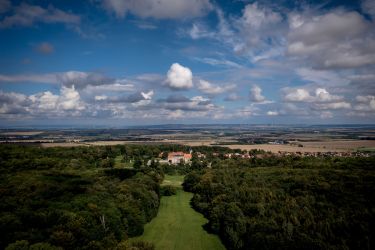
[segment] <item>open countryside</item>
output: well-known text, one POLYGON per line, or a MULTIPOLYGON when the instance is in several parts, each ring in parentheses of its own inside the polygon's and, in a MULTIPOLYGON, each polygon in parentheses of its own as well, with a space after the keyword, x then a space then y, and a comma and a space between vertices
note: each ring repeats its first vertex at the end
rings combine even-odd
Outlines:
POLYGON ((216 235, 207 233, 202 226, 208 222, 203 216, 203 215, 195 211, 190 205, 190 201, 194 194, 183 191, 181 185, 183 181, 183 176, 174 176, 166 175, 162 185, 170 185, 177 188, 177 193, 173 196, 165 196, 161 198, 159 210, 158 214, 150 223, 145 225, 145 229, 143 235, 132 240, 140 240, 154 243, 156 250, 170 249, 173 250, 208 250, 213 249, 218 250, 225 249, 220 240, 216 235))
POLYGON ((375 0, 73 0, 0 0, 0 250, 375 250, 375 0))

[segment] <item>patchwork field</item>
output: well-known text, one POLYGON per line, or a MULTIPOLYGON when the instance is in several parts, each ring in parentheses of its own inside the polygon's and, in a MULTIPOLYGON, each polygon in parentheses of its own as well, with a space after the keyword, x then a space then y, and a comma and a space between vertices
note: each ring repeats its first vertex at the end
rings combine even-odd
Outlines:
POLYGON ((375 147, 375 140, 333 140, 331 141, 307 142, 298 142, 304 147, 300 147, 296 145, 279 145, 267 144, 245 145, 221 145, 224 147, 228 147, 232 149, 250 150, 254 149, 258 149, 268 151, 275 153, 280 152, 278 151, 285 152, 341 152, 356 151, 364 147, 369 148, 375 147))
POLYGON ((176 195, 167 197, 162 197, 157 217, 145 226, 145 230, 142 236, 130 239, 133 241, 140 240, 151 242, 154 244, 157 250, 174 250, 205 250, 214 249, 216 250, 225 249, 217 236, 212 234, 208 234, 202 227, 207 221, 203 216, 203 215, 193 210, 190 205, 190 200, 193 196, 192 193, 184 192, 180 186, 184 177, 181 176, 166 176, 164 182, 166 184, 180 187, 178 190, 176 195))

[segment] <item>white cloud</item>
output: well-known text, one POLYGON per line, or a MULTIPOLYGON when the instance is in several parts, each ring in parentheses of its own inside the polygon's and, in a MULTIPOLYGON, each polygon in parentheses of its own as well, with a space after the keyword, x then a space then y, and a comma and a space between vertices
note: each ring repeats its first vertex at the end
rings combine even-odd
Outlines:
POLYGON ((343 97, 334 95, 331 95, 326 89, 322 88, 317 88, 315 91, 315 95, 316 101, 321 102, 331 102, 338 101, 343 99, 343 97))
POLYGON ((4 92, 0 90, 0 112, 1 116, 10 116, 27 113, 27 109, 26 107, 28 103, 28 101, 27 96, 22 94, 11 92, 4 92))
POLYGON ((297 88, 299 89, 294 89, 290 91, 284 96, 284 100, 286 101, 295 102, 307 102, 312 100, 312 95, 311 97, 308 91, 304 89, 301 89, 297 88))
POLYGON ((79 93, 75 90, 74 85, 70 88, 62 86, 59 95, 53 94, 52 92, 48 91, 43 92, 28 96, 22 94, 14 93, 0 92, 0 112, 3 118, 16 116, 22 114, 24 118, 25 116, 33 117, 64 117, 81 115, 81 112, 86 109, 86 104, 81 99, 79 93))
POLYGON ((278 116, 279 114, 279 112, 275 111, 268 111, 267 114, 269 116, 278 116))
POLYGON ((283 105, 282 103, 282 108, 280 109, 279 114, 284 115, 289 115, 305 117, 303 116, 309 116, 310 114, 309 110, 305 107, 300 107, 298 106, 294 103, 284 103, 283 105))
POLYGON ((189 31, 187 32, 190 37, 194 39, 206 38, 215 40, 231 48, 236 55, 248 57, 253 63, 261 60, 279 56, 283 53, 282 45, 285 39, 282 36, 286 26, 281 14, 278 13, 267 7, 256 3, 246 5, 242 11, 242 16, 238 17, 231 16, 230 18, 227 18, 224 13, 219 7, 215 6, 215 9, 218 20, 217 28, 211 29, 208 26, 201 23, 194 23, 189 31))
POLYGON ((153 95, 154 95, 154 91, 152 90, 146 93, 142 92, 141 93, 142 97, 146 100, 151 100, 153 95))
POLYGON ((32 95, 28 98, 32 101, 34 110, 35 109, 39 111, 37 112, 43 112, 49 110, 55 110, 57 107, 59 96, 57 95, 55 95, 49 91, 47 91, 45 92, 33 95, 32 95))
POLYGON ((244 118, 247 117, 254 116, 258 115, 259 108, 256 107, 252 105, 246 107, 244 107, 238 110, 234 113, 234 117, 244 118))
POLYGON ((365 96, 356 96, 355 100, 357 101, 357 104, 354 105, 354 110, 358 111, 369 112, 374 112, 375 110, 375 96, 369 95, 365 96))
POLYGON ((322 88, 318 88, 315 90, 315 94, 314 96, 310 95, 309 91, 305 89, 301 88, 294 89, 286 88, 288 89, 284 89, 285 94, 284 96, 284 100, 288 102, 335 102, 340 101, 344 98, 341 96, 333 95, 329 93, 326 89, 322 88))
POLYGON ((337 73, 333 71, 323 70, 319 70, 308 68, 297 68, 295 70, 298 76, 299 76, 304 80, 314 83, 318 85, 331 86, 342 86, 349 83, 350 82, 346 79, 342 77, 337 73))
POLYGON ((173 63, 167 73, 167 76, 166 85, 172 89, 177 90, 189 89, 193 87, 193 76, 192 71, 188 68, 181 65, 177 63, 173 63))
POLYGON ((351 107, 352 107, 350 103, 343 101, 339 102, 327 103, 315 103, 313 107, 314 109, 321 110, 329 110, 346 109, 351 109, 351 107))
POLYGON ((57 107, 63 110, 81 110, 85 109, 85 105, 81 102, 79 93, 76 91, 74 85, 70 88, 63 86, 62 87, 60 91, 60 96, 58 100, 58 103, 57 107))
POLYGON ((262 89, 257 85, 253 85, 253 86, 250 91, 250 101, 254 102, 259 103, 266 101, 266 99, 262 94, 262 89))
POLYGON ((208 13, 212 8, 212 6, 209 0, 160 0, 156 1, 152 0, 104 0, 103 5, 107 10, 115 13, 117 17, 122 18, 129 12, 133 14, 142 18, 170 19, 185 19, 197 17, 202 16, 208 13))
POLYGON ((186 117, 186 113, 185 115, 184 112, 182 110, 178 109, 179 110, 175 110, 170 112, 169 113, 167 117, 169 119, 175 120, 178 119, 186 117))
POLYGON ((215 35, 215 33, 211 31, 209 31, 207 27, 200 23, 193 23, 192 27, 191 28, 188 32, 189 36, 193 39, 209 38, 213 38, 215 35))
POLYGON ((282 19, 281 15, 267 8, 260 8, 256 2, 255 3, 246 5, 244 10, 243 11, 243 22, 250 27, 254 29, 259 29, 263 26, 280 22, 282 19))
POLYGON ((235 62, 228 60, 223 59, 205 58, 194 58, 195 60, 214 66, 221 66, 235 68, 242 68, 242 66, 235 62))
POLYGON ((307 60, 316 68, 336 69, 356 68, 375 64, 375 41, 374 36, 375 34, 373 25, 361 15, 358 12, 352 11, 335 10, 325 14, 308 16, 292 15, 289 16, 290 29, 288 36, 288 54, 292 56, 300 57, 300 59, 307 60))
POLYGON ((225 92, 234 89, 236 86, 234 84, 223 86, 218 86, 211 83, 207 81, 203 80, 199 80, 198 89, 204 93, 210 95, 214 95, 221 94, 225 92))
POLYGON ((356 101, 362 103, 367 103, 375 99, 375 96, 368 95, 366 96, 356 96, 356 101))
POLYGON ((96 95, 94 99, 97 101, 104 101, 108 99, 108 96, 104 95, 97 95, 97 97, 96 95))

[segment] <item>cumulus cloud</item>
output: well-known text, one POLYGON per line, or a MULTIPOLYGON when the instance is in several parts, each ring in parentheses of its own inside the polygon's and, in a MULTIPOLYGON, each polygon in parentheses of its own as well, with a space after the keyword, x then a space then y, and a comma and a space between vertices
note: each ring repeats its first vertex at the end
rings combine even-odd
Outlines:
POLYGON ((199 80, 198 87, 199 90, 204 93, 210 95, 216 95, 221 94, 230 90, 234 89, 237 86, 233 84, 232 84, 224 86, 218 86, 211 83, 207 81, 203 80, 199 80))
POLYGON ((62 109, 63 110, 82 110, 85 108, 83 103, 81 102, 79 93, 76 91, 74 85, 70 88, 63 86, 60 91, 60 96, 58 100, 59 100, 57 107, 62 109))
POLYGON ((369 95, 365 96, 356 96, 355 100, 357 102, 354 107, 354 110, 358 111, 367 112, 375 112, 375 96, 369 95))
POLYGON ((310 95, 309 91, 303 88, 291 89, 288 88, 284 90, 285 94, 284 96, 284 100, 290 102, 331 102, 340 101, 344 98, 341 96, 333 95, 329 93, 326 89, 322 88, 317 88, 315 91, 315 95, 310 95))
POLYGON ((85 109, 86 104, 81 100, 80 95, 74 86, 68 87, 62 86, 60 90, 60 95, 55 95, 49 91, 29 96, 31 102, 30 109, 33 111, 31 112, 36 114, 40 113, 44 113, 48 111, 51 113, 58 114, 62 113, 66 111, 81 111, 85 109))
POLYGON ((86 108, 86 104, 82 101, 78 92, 73 85, 71 88, 63 86, 62 85, 59 96, 49 91, 47 91, 35 94, 29 96, 11 92, 4 92, 0 91, 0 112, 2 118, 9 116, 6 115, 16 115, 20 114, 27 115, 31 117, 64 117, 80 115, 86 108))
POLYGON ((193 75, 191 70, 187 67, 185 67, 177 63, 173 63, 167 73, 167 77, 166 84, 169 87, 174 90, 180 90, 189 89, 193 87, 193 75))
POLYGON ((13 115, 27 113, 27 109, 26 107, 28 103, 28 100, 26 95, 18 93, 12 92, 4 92, 0 90, 0 114, 7 115, 13 115))
POLYGON ((265 101, 266 99, 262 94, 262 89, 257 85, 253 85, 253 86, 250 91, 250 101, 257 103, 260 103, 265 101))
POLYGON ((12 8, 13 12, 5 17, 0 21, 0 28, 8 28, 16 26, 32 26, 37 23, 60 23, 68 25, 76 25, 80 23, 80 18, 78 15, 72 14, 56 8, 51 5, 46 9, 42 7, 36 5, 32 5, 25 3, 21 3, 21 4, 12 8))
POLYGON ((40 112, 50 111, 51 110, 55 110, 57 107, 59 99, 59 96, 52 93, 53 92, 47 91, 46 92, 40 93, 33 95, 32 94, 29 98, 32 102, 33 103, 33 107, 40 112))
POLYGON ((315 91, 315 97, 316 101, 321 102, 330 102, 339 101, 343 99, 343 97, 342 96, 332 95, 325 89, 323 88, 317 88, 315 91))
POLYGON ((312 95, 311 97, 309 93, 307 90, 298 88, 299 89, 294 89, 290 91, 288 91, 284 97, 285 102, 286 101, 293 102, 307 102, 312 100, 312 95))
POLYGON ((212 6, 209 0, 192 0, 188 1, 182 0, 160 0, 156 1, 152 0, 129 0, 125 1, 121 0, 104 0, 103 3, 104 8, 107 10, 115 13, 117 17, 122 18, 129 12, 139 17, 144 18, 169 19, 185 19, 197 17, 202 16, 208 13, 212 8, 212 6))
POLYGON ((312 63, 315 68, 322 68, 329 69, 336 68, 340 69, 351 68, 355 68, 375 64, 375 48, 374 29, 372 24, 357 12, 351 11, 336 10, 325 14, 309 16, 295 15, 290 15, 290 28, 288 36, 288 55, 306 58, 312 63))
POLYGON ((41 43, 36 46, 36 50, 41 53, 44 54, 50 54, 54 52, 54 46, 51 44, 47 42, 43 42, 41 43))

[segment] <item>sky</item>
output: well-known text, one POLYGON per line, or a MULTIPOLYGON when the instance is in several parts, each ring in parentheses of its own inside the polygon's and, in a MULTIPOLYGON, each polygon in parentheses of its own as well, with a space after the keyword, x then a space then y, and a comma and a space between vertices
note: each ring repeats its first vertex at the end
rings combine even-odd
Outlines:
POLYGON ((41 125, 124 126, 162 124, 228 124, 235 123, 258 124, 375 124, 375 0, 280 1, 212 0, 58 0, 0 1, 0 126, 41 125))

